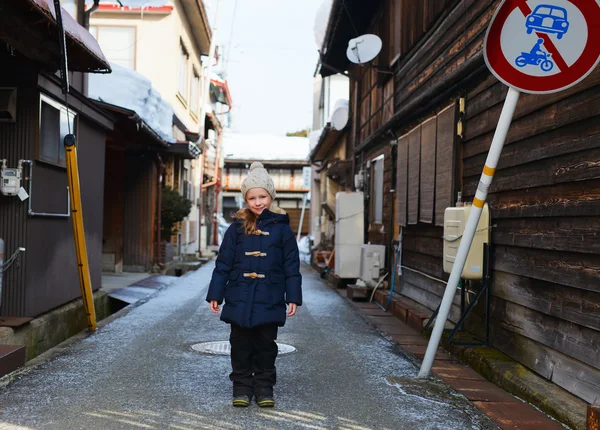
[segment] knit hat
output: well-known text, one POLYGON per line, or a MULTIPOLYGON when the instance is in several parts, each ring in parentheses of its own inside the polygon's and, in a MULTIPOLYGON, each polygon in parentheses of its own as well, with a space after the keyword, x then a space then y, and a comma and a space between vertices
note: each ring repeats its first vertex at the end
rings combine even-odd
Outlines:
POLYGON ((262 188, 266 190, 274 200, 276 196, 276 192, 274 182, 261 162, 254 162, 250 167, 248 176, 241 182, 241 191, 244 198, 249 190, 253 188, 262 188))

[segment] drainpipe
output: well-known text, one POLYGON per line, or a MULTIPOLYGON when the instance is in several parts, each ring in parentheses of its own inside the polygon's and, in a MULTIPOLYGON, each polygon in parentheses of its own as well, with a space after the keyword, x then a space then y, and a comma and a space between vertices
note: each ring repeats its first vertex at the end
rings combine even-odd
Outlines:
POLYGON ((161 217, 162 201, 162 185, 161 176, 163 179, 166 172, 166 168, 160 154, 156 153, 156 161, 158 178, 157 179, 157 189, 156 212, 156 234, 155 253, 156 251, 155 260, 155 265, 162 269, 161 252, 161 244, 162 240, 161 235, 161 227, 162 221, 161 217))
POLYGON ((216 153, 215 174, 215 182, 216 180, 215 189, 215 211, 217 215, 214 221, 213 245, 218 246, 218 228, 219 220, 218 222, 219 204, 219 195, 221 183, 220 160, 221 155, 220 152, 222 141, 223 132, 221 132, 218 137, 216 153))
MULTIPOLYGON (((99 7, 100 0, 94 0, 94 2, 91 8, 83 13, 83 26, 87 29, 89 29, 90 17, 99 7)), ((84 10, 85 4, 85 0, 79 0, 78 3, 78 10, 81 6, 79 5, 83 4, 82 10, 84 10)))

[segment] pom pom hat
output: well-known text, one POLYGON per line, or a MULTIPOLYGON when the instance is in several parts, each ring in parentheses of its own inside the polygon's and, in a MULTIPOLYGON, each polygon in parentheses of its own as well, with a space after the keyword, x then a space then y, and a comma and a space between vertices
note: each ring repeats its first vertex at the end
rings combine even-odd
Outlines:
POLYGON ((273 180, 269 175, 267 171, 260 162, 254 162, 250 167, 248 176, 241 182, 241 191, 245 199, 247 191, 253 188, 264 188, 274 201, 276 194, 275 186, 273 180))

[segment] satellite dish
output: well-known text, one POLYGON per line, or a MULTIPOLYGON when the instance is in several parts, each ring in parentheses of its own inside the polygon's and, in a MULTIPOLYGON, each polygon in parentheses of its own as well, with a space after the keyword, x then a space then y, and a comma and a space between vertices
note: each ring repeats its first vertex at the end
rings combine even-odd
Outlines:
POLYGON ((347 52, 347 57, 352 63, 359 64, 367 63, 374 59, 380 52, 382 48, 382 40, 377 35, 371 34, 365 34, 349 41, 347 52))
POLYGON ((341 99, 336 101, 333 113, 332 114, 330 122, 332 127, 336 130, 339 131, 343 130, 346 126, 348 122, 349 116, 349 101, 345 99, 341 99))

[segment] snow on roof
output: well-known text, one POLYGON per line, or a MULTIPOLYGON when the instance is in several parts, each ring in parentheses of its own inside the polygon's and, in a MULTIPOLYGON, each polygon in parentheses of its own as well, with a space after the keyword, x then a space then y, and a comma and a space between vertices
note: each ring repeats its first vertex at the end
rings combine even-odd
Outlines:
POLYGON ((313 149, 317 146, 321 136, 324 129, 322 128, 320 129, 311 131, 308 136, 309 142, 309 148, 312 153, 313 149))
POLYGON ((225 133, 223 140, 225 159, 255 161, 307 161, 310 151, 308 138, 279 136, 273 135, 225 133))
POLYGON ((173 112, 171 105, 164 100, 156 89, 152 87, 151 81, 142 75, 135 71, 111 62, 113 73, 102 75, 89 75, 89 98, 120 107, 136 112, 139 117, 155 132, 164 140, 171 143, 175 141, 172 136, 173 112))
POLYGON ((333 0, 323 0, 323 2, 319 8, 316 15, 313 29, 314 31, 315 42, 318 49, 322 49, 323 42, 326 34, 329 18, 333 0))

